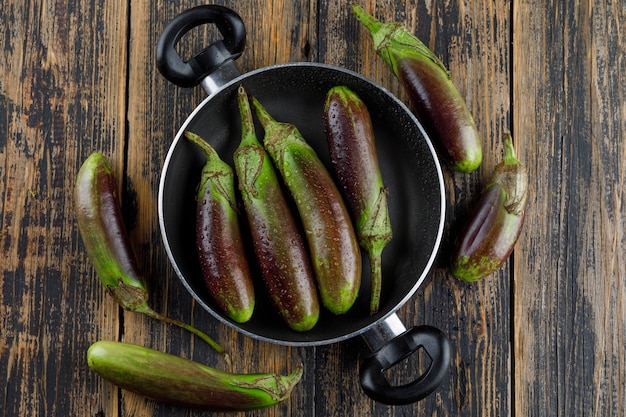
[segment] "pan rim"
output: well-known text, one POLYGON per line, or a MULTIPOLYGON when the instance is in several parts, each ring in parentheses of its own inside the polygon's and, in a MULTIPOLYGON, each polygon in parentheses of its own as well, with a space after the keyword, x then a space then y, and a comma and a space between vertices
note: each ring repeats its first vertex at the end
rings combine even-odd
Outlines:
POLYGON ((417 118, 407 106, 397 97, 384 87, 356 72, 348 69, 329 64, 308 62, 292 62, 264 67, 241 74, 223 85, 217 90, 208 95, 190 114, 178 130, 168 150, 160 175, 158 194, 158 218, 162 241, 172 268, 183 285, 196 301, 212 316, 222 323, 242 334, 254 339, 279 345, 292 346, 321 346, 344 341, 363 334, 378 326, 394 314, 410 300, 430 272, 438 253, 443 236, 446 213, 445 187, 441 165, 436 152, 430 138, 417 118), (441 213, 437 227, 437 234, 427 261, 419 277, 398 303, 387 313, 378 317, 370 323, 353 331, 348 332, 339 336, 299 341, 276 339, 252 332, 239 326, 226 318, 212 308, 199 296, 186 279, 176 261, 168 238, 167 227, 165 223, 164 206, 164 196, 166 177, 171 160, 187 126, 191 123, 199 112, 218 94, 234 84, 261 73, 286 68, 301 68, 311 67, 340 72, 349 76, 358 78, 388 97, 406 114, 417 127, 422 135, 430 152, 436 170, 439 187, 439 208, 441 213))

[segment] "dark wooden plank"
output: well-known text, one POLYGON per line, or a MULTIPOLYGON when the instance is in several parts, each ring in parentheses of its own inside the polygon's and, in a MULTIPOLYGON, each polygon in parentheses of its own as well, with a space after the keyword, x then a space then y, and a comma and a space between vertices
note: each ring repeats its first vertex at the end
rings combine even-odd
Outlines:
MULTIPOLYGON (((114 160, 114 171, 122 177, 123 142, 110 139, 124 134, 126 78, 118 75, 126 66, 126 2, 112 1, 77 2, 56 2, 8 1, 1 4, 3 59, 0 63, 0 102, 2 118, 0 140, 0 239, 3 273, 0 277, 0 379, 4 391, 0 400, 0 414, 7 416, 28 415, 112 415, 115 408, 94 401, 94 394, 103 384, 87 369, 85 357, 87 348, 94 339, 117 337, 118 308, 103 297, 103 290, 86 259, 75 225, 72 200, 74 181, 80 163, 92 151, 99 150, 114 160)), ((117 393, 108 392, 113 402, 117 393)))
POLYGON ((514 119, 520 153, 528 163, 532 192, 529 217, 515 257, 514 399, 516 415, 560 415, 620 416, 626 413, 626 399, 624 375, 626 326, 625 321, 626 293, 625 288, 624 189, 626 150, 624 109, 626 97, 623 80, 626 67, 624 63, 626 10, 622 1, 572 3, 521 1, 514 4, 514 100, 514 119))

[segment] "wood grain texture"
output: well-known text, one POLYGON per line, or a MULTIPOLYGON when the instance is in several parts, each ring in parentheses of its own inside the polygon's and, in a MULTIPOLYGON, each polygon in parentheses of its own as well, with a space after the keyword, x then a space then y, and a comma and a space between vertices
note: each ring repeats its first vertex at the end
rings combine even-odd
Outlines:
MULTIPOLYGON (((84 156, 94 149, 119 157, 123 156, 123 143, 111 141, 105 138, 124 131, 124 95, 104 95, 102 90, 125 91, 125 78, 109 76, 111 66, 125 68, 125 54, 117 54, 114 46, 126 43, 125 27, 118 25, 116 19, 123 14, 124 5, 114 1, 93 2, 76 5, 50 1, 46 2, 4 2, 0 7, 3 23, 1 33, 3 56, 0 65, 0 84, 2 116, 0 139, 0 221, 3 273, 0 277, 0 364, 3 393, 0 399, 0 413, 4 416, 73 414, 72 409, 91 416, 95 389, 102 384, 85 368, 85 352, 92 337, 110 337, 117 333, 109 320, 117 318, 118 308, 102 302, 102 289, 85 258, 74 224, 72 201, 73 180, 84 156), (75 21, 93 22, 76 32, 75 21), (99 10, 110 10, 110 15, 102 16, 99 10), (102 27, 111 27, 104 34, 102 27)), ((120 164, 114 166, 118 174, 122 173, 120 164)))
MULTIPOLYGON (((358 366, 369 352, 360 338, 325 347, 293 348, 256 341, 220 324, 196 304, 175 275, 162 245, 157 216, 157 197, 161 167, 177 130, 206 95, 201 88, 184 89, 168 83, 155 68, 155 46, 165 25, 180 12, 199 3, 192 1, 91 0, 87 1, 9 0, 0 3, 2 59, 0 63, 0 260, 0 416, 201 416, 214 414, 160 404, 116 388, 87 369, 86 348, 99 338, 137 343, 221 368, 229 367, 201 341, 182 330, 121 310, 104 292, 86 256, 73 216, 72 191, 79 166, 92 151, 101 151, 111 160, 121 191, 124 217, 156 311, 193 324, 217 339, 230 352, 235 372, 287 372, 302 362, 306 373, 288 401, 276 407, 232 416, 545 416, 626 416, 626 265, 625 208, 626 148, 626 7, 620 0, 565 2, 466 0, 364 0, 359 3, 380 19, 402 21, 442 59, 474 116, 484 144, 484 166, 468 176, 443 167, 448 201, 445 238, 432 274, 398 315, 407 326, 429 324, 444 330, 453 344, 450 373, 436 393, 414 405, 391 407, 376 403, 364 395, 358 383, 358 366), (449 277, 446 262, 454 237, 502 153, 503 130, 511 128, 519 158, 529 166, 531 196, 528 219, 512 258, 494 275, 471 285, 449 277)), ((354 70, 382 85, 407 103, 407 96, 374 50, 368 34, 351 15, 346 2, 334 0, 209 1, 234 8, 247 25, 247 46, 237 64, 242 73, 273 64, 297 61, 324 62, 354 70)), ((209 26, 199 29, 180 43, 181 54, 188 56, 215 38, 217 32, 209 26)), ((427 358, 417 356, 399 364, 389 378, 398 383, 425 366, 427 358)))
POLYGON ((624 280, 626 270, 624 225, 626 138, 624 73, 626 8, 623 2, 603 2, 585 1, 576 3, 517 1, 514 12, 514 104, 515 133, 522 158, 527 161, 532 182, 530 214, 515 256, 514 319, 515 415, 544 416, 547 410, 554 415, 618 416, 626 413, 626 400, 624 364, 626 294, 624 280))

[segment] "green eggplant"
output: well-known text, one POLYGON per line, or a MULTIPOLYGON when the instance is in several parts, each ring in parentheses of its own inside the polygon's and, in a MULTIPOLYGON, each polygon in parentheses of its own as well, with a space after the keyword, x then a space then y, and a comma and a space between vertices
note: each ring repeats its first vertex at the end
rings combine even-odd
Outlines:
POLYGON ((361 6, 353 5, 353 12, 369 31, 372 36, 375 49, 395 75, 407 92, 410 99, 414 106, 416 115, 433 141, 442 158, 446 159, 455 170, 466 173, 472 172, 479 167, 482 161, 482 146, 474 120, 464 100, 451 79, 449 73, 439 58, 404 26, 399 22, 381 23, 366 12, 361 6))
POLYGON ((141 313, 161 321, 184 328, 202 339, 219 352, 223 353, 224 349, 206 334, 188 324, 169 318, 154 311, 148 305, 148 293, 136 261, 122 216, 115 180, 110 162, 103 154, 94 151, 83 163, 78 173, 74 190, 74 200, 77 223, 85 248, 97 274, 110 296, 126 310, 141 313))
POLYGON ((251 102, 258 118, 265 131, 263 142, 295 203, 304 228, 322 305, 335 314, 343 314, 351 308, 356 300, 360 288, 362 263, 361 256, 352 222, 342 197, 330 174, 312 147, 308 144, 294 125, 275 121, 258 100, 252 97, 251 102))
POLYGON ((463 227, 456 241, 452 256, 451 271, 454 276, 466 281, 476 281, 496 271, 504 263, 511 253, 522 229, 526 211, 528 192, 528 182, 526 168, 516 157, 510 133, 505 133, 504 146, 505 153, 504 160, 496 166, 491 178, 467 222, 463 227))
POLYGON ((319 302, 310 260, 303 237, 290 209, 269 156, 256 136, 252 114, 247 94, 244 88, 240 85, 237 96, 241 119, 242 139, 234 154, 234 162, 238 180, 238 184, 247 216, 255 252, 264 282, 273 305, 290 328, 297 331, 307 331, 314 327, 318 320, 320 311, 319 302))
POLYGON ((382 251, 392 238, 392 232, 387 203, 387 189, 384 185, 379 165, 371 117, 365 104, 356 93, 345 86, 336 86, 328 91, 325 103, 323 116, 324 128, 330 154, 332 167, 353 219, 359 243, 367 253, 370 261, 372 288, 371 292, 370 313, 375 314, 379 309, 382 277, 382 251))
POLYGON ((253 314, 255 303, 254 288, 249 265, 246 256, 239 224, 236 201, 234 172, 230 166, 221 159, 215 149, 196 134, 186 131, 183 136, 198 147, 205 153, 206 160, 197 189, 196 224, 196 244, 201 268, 206 286, 213 299, 224 313, 233 320, 240 323, 248 321, 253 314))
POLYGON ((231 373, 209 367, 194 361, 140 346, 121 342, 107 341, 97 341, 90 346, 87 353, 88 366, 102 377, 117 386, 145 397, 159 402, 213 411, 245 411, 263 408, 275 405, 287 399, 301 378, 303 371, 302 367, 297 367, 290 375, 284 376, 271 373, 241 374, 231 373))

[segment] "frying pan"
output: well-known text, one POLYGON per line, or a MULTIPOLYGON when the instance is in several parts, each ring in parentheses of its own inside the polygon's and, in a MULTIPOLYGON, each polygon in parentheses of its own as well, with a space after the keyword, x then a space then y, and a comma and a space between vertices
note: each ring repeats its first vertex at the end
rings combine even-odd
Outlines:
MULTIPOLYGON (((360 366, 360 383, 365 393, 375 400, 387 404, 407 404, 420 400, 435 390, 447 373, 450 357, 450 343, 441 330, 428 326, 416 326, 407 330, 395 312, 410 299, 428 274, 439 248, 444 225, 445 203, 442 172, 431 142, 420 124, 403 103, 382 87, 352 71, 318 63, 293 63, 270 66, 241 74, 233 62, 243 53, 246 37, 244 23, 235 12, 222 6, 207 5, 188 9, 170 22, 160 37, 156 51, 158 70, 170 81, 181 87, 203 86, 209 95, 191 114, 180 128, 167 154, 161 176, 158 197, 159 223, 166 252, 177 275, 198 304, 218 320, 252 338, 273 343, 296 346, 314 346, 338 342, 361 335, 373 353, 360 366), (373 123, 382 175, 389 192, 389 208, 394 237, 383 252, 383 282, 380 308, 377 314, 369 315, 370 286, 368 262, 364 262, 362 283, 359 299, 348 313, 337 317, 323 309, 316 327, 306 332, 295 332, 288 328, 275 313, 261 285, 257 285, 255 313, 250 321, 242 324, 232 321, 220 312, 205 287, 195 246, 195 191, 205 159, 201 151, 183 139, 183 132, 189 130, 201 136, 211 144, 225 161, 231 164, 233 153, 242 138, 235 93, 240 85, 257 98, 277 120, 295 124, 323 161, 328 165, 329 159, 322 123, 323 104, 328 90, 335 85, 344 85, 356 92, 368 107, 373 123), (189 30, 204 24, 215 24, 223 37, 187 61, 183 60, 176 50, 177 43, 189 30), (421 349, 430 357, 429 369, 405 385, 391 386, 384 371, 421 349)), ((259 138, 264 131, 257 125, 259 138)))

